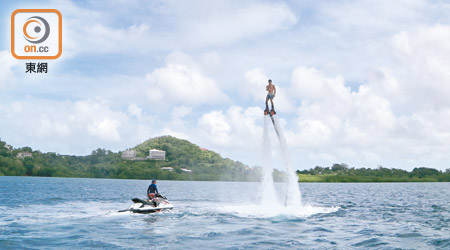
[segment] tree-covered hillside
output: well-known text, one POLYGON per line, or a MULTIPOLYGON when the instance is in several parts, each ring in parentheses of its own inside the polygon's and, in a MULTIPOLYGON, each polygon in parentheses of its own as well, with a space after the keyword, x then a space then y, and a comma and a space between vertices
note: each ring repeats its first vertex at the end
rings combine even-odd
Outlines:
MULTIPOLYGON (((261 176, 261 167, 249 167, 240 162, 225 158, 214 152, 200 147, 187 141, 168 136, 162 136, 148 140, 130 149, 136 151, 136 156, 144 160, 137 161, 131 160, 125 160, 121 158, 122 152, 115 153, 104 149, 97 149, 87 156, 60 155, 56 153, 43 153, 28 147, 20 148, 14 148, 0 140, 0 175, 21 176, 38 176, 104 178, 146 179, 193 180, 259 181, 261 176), (143 159, 149 155, 149 149, 157 149, 166 151, 166 160, 143 159), (28 152, 31 156, 23 155, 28 152)), ((388 169, 381 166, 375 169, 367 168, 352 168, 344 164, 335 164, 330 167, 317 167, 307 170, 297 171, 300 182, 420 182, 450 181, 450 169, 443 171, 425 167, 415 168, 410 172, 400 169, 388 169)), ((285 177, 285 173, 276 169, 273 174, 275 181, 282 181, 285 177)))
POLYGON ((85 177, 104 178, 149 179, 190 180, 231 180, 246 181, 259 180, 259 170, 221 156, 213 151, 202 149, 198 146, 187 141, 168 136, 163 136, 147 140, 134 148, 140 157, 147 157, 150 149, 157 149, 166 151, 166 160, 153 160, 147 159, 139 161, 121 159, 121 152, 116 153, 103 149, 94 150, 91 155, 83 156, 60 155, 55 153, 43 153, 39 151, 34 151, 28 147, 16 149, 10 147, 4 142, 0 140, 0 175, 29 176, 85 177), (19 154, 25 152, 30 152, 33 156, 21 158, 19 154), (169 167, 174 170, 162 170, 169 167), (189 169, 193 172, 183 172, 189 169))

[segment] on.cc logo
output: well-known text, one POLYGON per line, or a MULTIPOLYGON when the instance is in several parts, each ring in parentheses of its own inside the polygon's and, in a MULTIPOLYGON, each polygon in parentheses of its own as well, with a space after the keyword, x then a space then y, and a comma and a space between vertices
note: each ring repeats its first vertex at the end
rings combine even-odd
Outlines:
POLYGON ((26 23, 24 24, 23 29, 24 36, 27 41, 34 44, 38 44, 44 42, 48 37, 50 33, 50 27, 48 23, 44 18, 38 16, 35 16, 28 18, 26 23))
POLYGON ((19 59, 30 59, 34 60, 39 59, 56 59, 60 57, 62 53, 62 15, 57 9, 17 9, 11 13, 11 53, 14 58, 19 59))

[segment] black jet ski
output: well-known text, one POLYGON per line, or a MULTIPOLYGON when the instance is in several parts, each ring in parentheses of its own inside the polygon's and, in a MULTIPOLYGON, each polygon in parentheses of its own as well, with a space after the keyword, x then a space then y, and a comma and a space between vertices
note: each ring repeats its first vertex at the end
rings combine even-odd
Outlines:
POLYGON ((120 210, 119 212, 123 212, 128 211, 135 213, 151 213, 160 212, 165 210, 169 210, 173 209, 173 205, 168 201, 166 197, 158 194, 153 200, 134 198, 132 199, 133 203, 131 207, 128 209, 124 210, 120 210))

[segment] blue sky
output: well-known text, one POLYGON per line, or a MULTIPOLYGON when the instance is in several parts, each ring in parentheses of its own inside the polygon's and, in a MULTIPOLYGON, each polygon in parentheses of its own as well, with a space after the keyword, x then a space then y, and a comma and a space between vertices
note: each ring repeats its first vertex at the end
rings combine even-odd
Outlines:
MULTIPOLYGON (((99 147, 117 151, 132 147, 148 138, 166 134, 187 139, 199 145, 216 151, 227 157, 252 165, 261 165, 261 154, 264 99, 266 79, 271 78, 279 90, 275 102, 295 167, 300 169, 346 163, 353 167, 391 167, 409 169, 426 166, 444 170, 450 167, 450 52, 450 4, 445 1, 409 1, 110 1, 106 4, 101 1, 10 1, 0 3, 1 32, 0 47, 0 137, 16 147, 27 146, 43 151, 83 155, 99 147), (56 8, 63 14, 63 53, 60 58, 49 62, 49 73, 44 75, 24 74, 25 61, 13 59, 10 52, 10 14, 18 8, 56 8)), ((281 162, 279 148, 272 133, 275 162, 281 162)))

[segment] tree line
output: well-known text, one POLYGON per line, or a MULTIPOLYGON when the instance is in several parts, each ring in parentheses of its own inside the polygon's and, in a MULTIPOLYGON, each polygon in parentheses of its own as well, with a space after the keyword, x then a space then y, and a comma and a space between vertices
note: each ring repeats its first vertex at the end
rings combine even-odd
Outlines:
POLYGON ((415 167, 411 172, 401 169, 391 168, 387 168, 380 166, 374 169, 368 168, 359 168, 349 167, 346 163, 334 164, 330 167, 325 167, 317 166, 308 170, 297 171, 300 182, 450 182, 450 168, 445 171, 442 171, 431 168, 423 167, 415 167))
POLYGON ((260 169, 256 167, 250 167, 240 162, 225 158, 212 151, 203 149, 192 143, 169 136, 161 136, 146 141, 131 149, 137 151, 138 156, 145 157, 150 149, 157 149, 166 151, 166 160, 152 160, 148 159, 141 161, 125 160, 121 158, 121 152, 115 153, 109 150, 99 148, 92 151, 91 155, 84 156, 62 155, 51 152, 45 153, 26 147, 16 149, 7 147, 6 142, 0 140, 0 175, 15 176, 73 177, 90 178, 149 179, 183 180, 250 181, 257 181, 260 177, 260 169), (33 156, 21 158, 17 156, 23 152, 29 152, 33 156), (172 167, 173 171, 160 169, 164 167, 172 167), (181 168, 192 170, 192 172, 184 172, 181 168))
MULTIPOLYGON (((121 158, 121 152, 115 153, 109 150, 99 148, 92 151, 90 155, 83 156, 63 155, 51 152, 44 153, 29 147, 15 148, 8 146, 5 142, 0 140, 0 176, 34 176, 57 177, 106 178, 135 179, 195 180, 214 181, 260 181, 262 167, 250 167, 240 162, 221 157, 218 153, 204 149, 188 141, 169 136, 162 136, 147 140, 133 148, 139 157, 147 157, 149 149, 158 149, 166 151, 166 160, 148 160, 139 161, 125 160, 121 158), (31 153, 31 157, 17 157, 24 152, 31 153), (163 167, 171 167, 173 171, 164 170, 163 167), (193 172, 186 172, 182 169, 189 169, 193 172)), ((300 182, 434 182, 450 182, 450 169, 443 171, 425 167, 414 168, 411 172, 404 170, 379 166, 374 169, 349 167, 346 163, 325 167, 317 166, 307 170, 297 170, 300 182)), ((273 176, 275 181, 283 181, 286 177, 285 172, 274 169, 273 176)))

